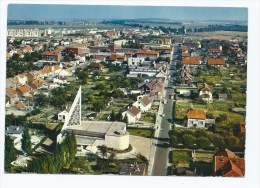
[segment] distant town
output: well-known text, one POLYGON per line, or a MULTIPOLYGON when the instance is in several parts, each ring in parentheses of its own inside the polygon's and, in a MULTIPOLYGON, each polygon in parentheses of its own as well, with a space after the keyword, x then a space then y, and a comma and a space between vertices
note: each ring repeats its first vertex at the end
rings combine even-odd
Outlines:
POLYGON ((119 19, 102 20, 94 19, 90 21, 48 21, 26 20, 9 20, 7 30, 5 124, 5 173, 71 174, 96 174, 148 176, 207 176, 244 177, 245 173, 246 98, 247 78, 247 25, 238 21, 232 22, 216 21, 192 22, 173 21, 165 19, 119 19))

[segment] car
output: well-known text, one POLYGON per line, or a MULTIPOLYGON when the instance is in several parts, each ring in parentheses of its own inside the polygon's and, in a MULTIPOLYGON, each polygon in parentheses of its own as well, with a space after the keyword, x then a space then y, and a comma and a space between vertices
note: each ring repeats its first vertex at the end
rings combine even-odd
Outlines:
POLYGON ((165 117, 165 114, 161 114, 162 117, 165 117))

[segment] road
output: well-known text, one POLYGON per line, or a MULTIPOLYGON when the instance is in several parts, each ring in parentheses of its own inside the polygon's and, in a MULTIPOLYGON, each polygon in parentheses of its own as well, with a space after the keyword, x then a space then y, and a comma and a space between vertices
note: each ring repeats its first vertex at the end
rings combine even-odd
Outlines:
MULTIPOLYGON (((164 96, 168 103, 163 105, 161 111, 157 112, 164 114, 164 117, 159 118, 158 125, 158 129, 160 129, 156 131, 154 144, 154 157, 152 163, 152 170, 151 175, 156 176, 166 176, 167 174, 168 161, 168 157, 170 149, 169 144, 169 138, 168 133, 171 128, 171 126, 173 123, 173 105, 174 101, 168 96, 174 94, 174 89, 171 88, 177 84, 174 82, 170 82, 165 84, 165 94, 164 96)), ((172 77, 174 70, 175 67, 173 66, 175 58, 177 57, 173 56, 172 60, 171 65, 173 69, 170 69, 169 75, 172 77)))

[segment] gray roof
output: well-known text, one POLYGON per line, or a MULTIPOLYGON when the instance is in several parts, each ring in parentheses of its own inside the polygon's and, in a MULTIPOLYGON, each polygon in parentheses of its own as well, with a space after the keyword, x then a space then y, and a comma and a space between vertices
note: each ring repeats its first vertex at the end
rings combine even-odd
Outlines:
POLYGON ((67 127, 66 130, 76 131, 75 132, 76 136, 78 132, 84 132, 89 133, 86 135, 94 135, 98 134, 111 135, 118 136, 126 134, 128 134, 126 131, 126 124, 122 122, 118 122, 100 121, 83 121, 82 120, 81 125, 67 127))
POLYGON ((6 132, 4 133, 9 134, 21 134, 23 132, 24 128, 23 126, 10 126, 6 128, 6 132))

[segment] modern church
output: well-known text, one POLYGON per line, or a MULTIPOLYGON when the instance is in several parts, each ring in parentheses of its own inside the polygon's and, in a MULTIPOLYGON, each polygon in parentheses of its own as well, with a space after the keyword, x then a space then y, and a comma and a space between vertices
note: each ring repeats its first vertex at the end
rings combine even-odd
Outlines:
POLYGON ((109 148, 112 148, 116 150, 126 150, 129 146, 129 134, 126 130, 126 123, 113 121, 81 121, 81 85, 76 96, 72 105, 65 117, 64 123, 60 133, 57 137, 57 143, 61 143, 67 134, 71 134, 72 132, 75 134, 78 147, 78 150, 85 151, 93 152, 97 151, 97 147, 103 145, 109 148))

